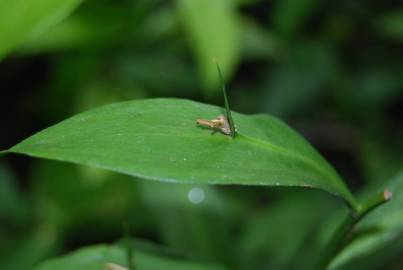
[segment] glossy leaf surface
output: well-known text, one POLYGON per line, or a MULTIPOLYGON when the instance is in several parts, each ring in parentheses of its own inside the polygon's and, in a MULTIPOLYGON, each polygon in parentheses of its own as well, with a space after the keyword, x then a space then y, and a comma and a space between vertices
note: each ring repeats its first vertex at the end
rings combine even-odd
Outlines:
POLYGON ((152 99, 117 103, 82 113, 40 132, 11 148, 8 152, 20 153, 32 156, 76 163, 93 166, 148 179, 184 183, 207 184, 229 184, 315 187, 343 197, 350 205, 354 206, 355 200, 333 168, 298 134, 276 118, 266 115, 255 115, 251 116, 233 113, 234 121, 238 132, 235 138, 197 126, 195 122, 197 118, 213 119, 223 112, 221 108, 186 100, 176 99, 152 99))

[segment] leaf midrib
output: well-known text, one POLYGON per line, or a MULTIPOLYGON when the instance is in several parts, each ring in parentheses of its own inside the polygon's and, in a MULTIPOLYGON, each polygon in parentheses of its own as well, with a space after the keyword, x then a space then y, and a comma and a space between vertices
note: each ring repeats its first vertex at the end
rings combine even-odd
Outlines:
MULTIPOLYGON (((314 161, 303 156, 295 152, 289 150, 283 147, 264 140, 258 139, 258 138, 242 134, 238 132, 236 140, 244 140, 248 143, 252 144, 268 149, 273 152, 279 153, 295 159, 297 159, 307 164, 323 175, 325 175, 333 180, 337 180, 337 178, 332 174, 325 170, 321 167, 314 161)), ((206 137, 202 136, 186 134, 179 134, 157 133, 153 133, 152 136, 169 137, 173 136, 187 138, 202 139, 206 139, 206 137)), ((142 133, 131 134, 134 137, 150 136, 150 134, 142 133)), ((7 150, 5 151, 1 151, 0 155, 10 151, 7 150)), ((12 146, 11 151, 16 148, 12 146)), ((213 137, 208 138, 213 140, 213 137)), ((22 143, 16 145, 18 149, 18 145, 22 143)), ((219 139, 219 137, 216 138, 219 139)))
MULTIPOLYGON (((289 150, 283 147, 264 140, 258 139, 258 138, 242 134, 238 132, 235 140, 239 139, 244 140, 252 144, 257 145, 270 150, 273 152, 279 153, 295 159, 299 159, 322 174, 326 175, 334 180, 337 180, 337 178, 326 170, 323 170, 321 166, 318 166, 316 162, 301 155, 295 152, 289 150)), ((153 133, 152 136, 167 137, 171 137, 173 136, 178 137, 200 139, 206 139, 206 137, 204 136, 186 134, 179 134, 157 133, 153 133)), ((17 147, 25 142, 23 141, 15 146, 8 150, 0 151, 0 155, 9 152, 9 151, 20 147, 17 147)), ((150 134, 142 133, 137 133, 130 136, 135 137, 150 136, 150 134)), ((213 140, 213 137, 208 138, 213 140)))

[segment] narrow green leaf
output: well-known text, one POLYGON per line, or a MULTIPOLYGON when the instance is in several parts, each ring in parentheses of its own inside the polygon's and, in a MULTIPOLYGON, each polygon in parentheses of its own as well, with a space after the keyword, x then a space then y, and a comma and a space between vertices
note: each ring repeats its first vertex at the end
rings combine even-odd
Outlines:
POLYGON ((13 49, 17 47, 29 39, 42 33, 49 27, 59 22, 69 15, 83 0, 65 0, 61 1, 45 0, 32 0, 28 1, 24 0, 15 0, 11 1, 0 1, 0 16, 1 20, 0 27, 0 60, 13 49))
POLYGON ((387 189, 391 191, 393 195, 392 199, 388 202, 378 207, 363 218, 357 226, 352 240, 336 257, 330 265, 329 269, 379 269, 384 262, 391 259, 399 253, 403 251, 403 213, 402 209, 403 201, 403 171, 398 176, 392 179, 385 185, 387 189))
POLYGON ((240 59, 241 47, 241 43, 240 25, 238 25, 238 16, 235 2, 231 0, 177 0, 178 9, 182 19, 183 25, 198 63, 200 76, 207 95, 216 95, 218 83, 215 68, 211 64, 211 59, 215 57, 220 60, 221 67, 226 71, 226 78, 231 77, 240 59))
POLYGON ((216 65, 223 93, 224 101, 225 105, 226 117, 228 121, 230 128, 230 132, 231 132, 230 136, 233 137, 234 137, 236 132, 234 122, 232 117, 230 108, 228 100, 226 88, 222 73, 219 65, 216 59, 215 61, 216 65))
MULTIPOLYGON (((97 270, 112 269, 110 268, 105 268, 107 264, 111 265, 111 264, 127 268, 127 256, 126 251, 123 247, 103 245, 99 245, 81 249, 63 257, 55 259, 51 259, 35 267, 34 270, 52 270, 56 269, 61 270, 97 270)), ((135 261, 134 263, 137 270, 219 270, 223 270, 224 268, 203 263, 197 263, 186 260, 180 260, 145 252, 136 251, 135 261)))
POLYGON ((237 126, 237 137, 233 139, 220 133, 211 134, 211 130, 204 129, 196 125, 196 119, 201 117, 211 119, 222 113, 222 108, 181 99, 150 99, 117 103, 82 113, 42 131, 9 149, 8 153, 19 153, 32 156, 89 165, 148 179, 181 183, 263 185, 276 186, 295 186, 319 188, 342 197, 351 207, 355 208, 355 199, 333 168, 299 135, 279 120, 268 115, 255 115, 249 116, 236 113, 232 114, 237 126))

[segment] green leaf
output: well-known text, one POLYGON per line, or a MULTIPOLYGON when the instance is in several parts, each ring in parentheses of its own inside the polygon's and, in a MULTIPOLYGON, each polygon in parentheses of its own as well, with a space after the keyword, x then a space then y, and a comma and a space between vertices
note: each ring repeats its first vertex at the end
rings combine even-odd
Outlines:
POLYGON ((66 0, 62 1, 44 0, 32 0, 28 1, 24 0, 15 0, 11 1, 0 1, 0 16, 1 20, 0 27, 0 60, 13 49, 19 46, 27 40, 44 32, 49 27, 59 22, 69 15, 83 0, 66 0))
POLYGON ((54 25, 47 30, 45 35, 37 36, 27 42, 19 52, 26 53, 31 53, 56 52, 70 50, 90 51, 93 53, 100 50, 104 53, 111 50, 119 50, 120 47, 129 48, 138 54, 143 48, 148 47, 151 43, 159 41, 177 29, 177 19, 172 5, 162 5, 155 8, 155 1, 137 1, 132 5, 126 2, 118 3, 111 1, 86 1, 79 9, 66 19, 56 25, 54 25), (100 27, 100 16, 102 19, 102 27, 100 27))
POLYGON ((212 58, 217 58, 227 78, 231 77, 240 59, 241 36, 239 32, 240 26, 238 23, 238 15, 236 12, 236 3, 231 0, 178 0, 177 3, 180 14, 182 18, 183 26, 187 34, 198 63, 200 75, 204 88, 208 91, 207 94, 218 93, 217 88, 219 84, 217 78, 216 69, 212 62, 212 58))
MULTIPOLYGON (((105 245, 99 245, 81 249, 63 257, 49 260, 35 267, 34 270, 49 270, 53 269, 64 270, 104 270, 107 263, 116 264, 127 268, 127 254, 125 249, 119 246, 105 245)), ((199 263, 183 260, 174 259, 167 257, 156 255, 146 252, 135 251, 134 260, 135 269, 140 270, 200 270, 204 269, 209 270, 223 270, 223 268, 214 265, 210 265, 203 263, 199 263)))
POLYGON ((386 184, 386 188, 390 190, 393 194, 392 198, 389 202, 382 205, 377 208, 364 217, 357 226, 352 240, 336 257, 330 265, 329 269, 377 269, 386 261, 391 259, 403 250, 403 212, 402 208, 403 202, 403 171, 398 176, 394 178, 386 184), (370 260, 367 258, 373 258, 370 260))
POLYGON ((212 119, 222 113, 222 108, 181 99, 150 99, 117 103, 82 113, 42 131, 9 149, 8 153, 18 153, 39 157, 93 166, 148 179, 181 183, 210 184, 229 184, 312 187, 319 188, 340 196, 346 200, 351 207, 355 207, 355 199, 332 167, 298 134, 276 118, 266 115, 248 116, 233 112, 234 121, 238 131, 236 138, 218 133, 212 134, 211 130, 196 126, 196 118, 212 119))

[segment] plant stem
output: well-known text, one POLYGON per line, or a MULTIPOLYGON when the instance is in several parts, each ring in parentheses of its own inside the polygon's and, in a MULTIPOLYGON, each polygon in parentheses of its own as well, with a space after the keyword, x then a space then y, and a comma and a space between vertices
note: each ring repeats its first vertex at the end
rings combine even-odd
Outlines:
POLYGON ((357 211, 351 211, 337 229, 333 235, 320 260, 316 268, 318 270, 328 269, 327 268, 332 260, 347 243, 351 235, 356 224, 364 217, 373 210, 384 203, 388 201, 392 198, 392 194, 389 190, 385 189, 382 193, 378 193, 370 198, 359 206, 357 211))

